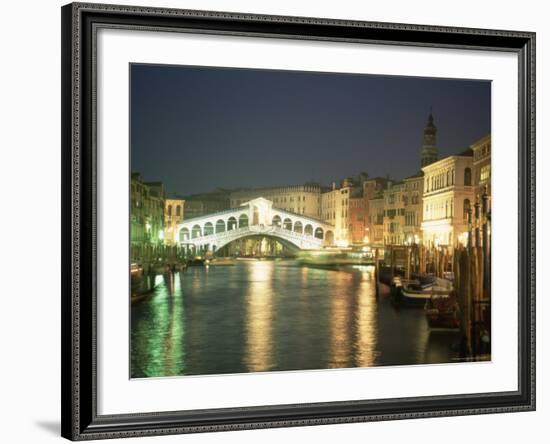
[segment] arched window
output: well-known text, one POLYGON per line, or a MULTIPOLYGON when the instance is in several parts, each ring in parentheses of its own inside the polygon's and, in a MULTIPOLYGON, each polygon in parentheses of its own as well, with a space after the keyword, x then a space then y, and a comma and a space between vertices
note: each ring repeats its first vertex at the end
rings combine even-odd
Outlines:
POLYGON ((216 222, 216 233, 218 233, 225 232, 226 228, 225 222, 221 219, 216 222))
POLYGON ((324 231, 321 227, 317 227, 315 231, 315 237, 319 239, 323 239, 324 237, 324 231))
POLYGON ((179 241, 182 242, 189 240, 189 230, 186 228, 182 228, 179 233, 179 241))
POLYGON ((471 186, 471 170, 468 166, 464 171, 464 186, 471 186))
POLYGON ((307 235, 312 236, 313 234, 313 229, 312 225, 308 224, 307 224, 304 229, 304 233, 307 235))
POLYGON ((289 218, 285 218, 283 222, 283 228, 290 231, 292 230, 292 222, 289 218))
POLYGON ((327 230, 325 238, 325 244, 328 245, 332 245, 334 242, 334 235, 332 231, 331 230, 327 230))
POLYGON ((237 221, 235 217, 230 217, 227 222, 227 230, 229 231, 235 229, 237 226, 237 221))
POLYGON ((204 235, 207 236, 213 234, 214 234, 214 228, 212 223, 211 222, 207 222, 204 226, 204 235))
POLYGON ((181 216, 181 207, 182 206, 178 205, 176 207, 176 216, 181 216))
POLYGON ((239 218, 239 228, 243 227, 247 227, 248 225, 248 216, 245 214, 241 214, 239 218))
POLYGON ((191 236, 193 239, 201 236, 201 227, 198 225, 194 225, 192 229, 191 236))
POLYGON ((170 205, 168 205, 167 209, 167 213, 168 215, 172 215, 172 206, 170 205))
POLYGON ((272 225, 277 227, 281 227, 281 217, 279 215, 275 215, 272 220, 272 225))
POLYGON ((303 226, 301 222, 300 221, 296 221, 294 224, 294 232, 301 233, 303 233, 303 226))

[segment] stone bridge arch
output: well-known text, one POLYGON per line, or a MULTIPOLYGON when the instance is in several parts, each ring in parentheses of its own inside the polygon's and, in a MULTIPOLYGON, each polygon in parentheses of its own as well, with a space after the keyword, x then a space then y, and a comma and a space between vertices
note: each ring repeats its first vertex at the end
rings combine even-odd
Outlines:
POLYGON ((218 249, 234 240, 238 236, 243 237, 261 234, 266 237, 270 236, 300 248, 321 248, 327 245, 331 245, 334 240, 333 232, 334 227, 322 221, 303 215, 272 207, 272 201, 262 198, 257 198, 236 208, 185 220, 178 226, 178 230, 180 243, 195 246, 214 245, 218 249))

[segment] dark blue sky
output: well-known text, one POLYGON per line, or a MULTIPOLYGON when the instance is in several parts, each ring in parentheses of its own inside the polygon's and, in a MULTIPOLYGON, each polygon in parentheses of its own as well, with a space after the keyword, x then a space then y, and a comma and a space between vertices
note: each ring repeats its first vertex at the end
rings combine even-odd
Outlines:
POLYGON ((132 64, 131 72, 131 168, 144 176, 145 180, 164 182, 169 193, 185 195, 221 188, 251 187, 294 184, 314 181, 327 184, 366 170, 371 177, 388 175, 399 180, 419 170, 423 129, 431 106, 433 111, 440 157, 464 150, 474 141, 491 132, 491 84, 487 81, 478 81, 324 73, 132 64))

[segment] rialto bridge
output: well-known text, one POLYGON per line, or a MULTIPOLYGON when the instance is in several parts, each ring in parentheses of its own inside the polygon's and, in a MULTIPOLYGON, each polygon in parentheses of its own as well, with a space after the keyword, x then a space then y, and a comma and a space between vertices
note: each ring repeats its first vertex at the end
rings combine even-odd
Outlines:
POLYGON ((317 249, 327 245, 332 245, 334 241, 334 227, 319 220, 282 210, 274 207, 272 202, 263 198, 257 198, 241 205, 240 207, 187 220, 178 226, 179 241, 182 246, 192 246, 197 248, 214 252, 234 241, 253 236, 261 236, 275 239, 290 249, 317 249))

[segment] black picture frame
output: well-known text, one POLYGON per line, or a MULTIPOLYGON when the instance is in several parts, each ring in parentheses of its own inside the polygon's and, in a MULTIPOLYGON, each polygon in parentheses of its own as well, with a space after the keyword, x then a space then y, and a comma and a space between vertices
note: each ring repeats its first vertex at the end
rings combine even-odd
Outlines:
POLYGON ((308 425, 524 411, 535 410, 535 33, 526 32, 460 28, 298 17, 273 16, 95 4, 73 3, 62 7, 62 128, 62 437, 77 440, 308 425), (154 30, 335 41, 511 52, 517 55, 519 66, 519 134, 518 143, 519 177, 518 191, 519 203, 519 249, 518 390, 508 392, 368 400, 185 411, 158 412, 102 416, 97 414, 96 347, 96 180, 97 174, 95 124, 95 38, 98 27, 154 30))

